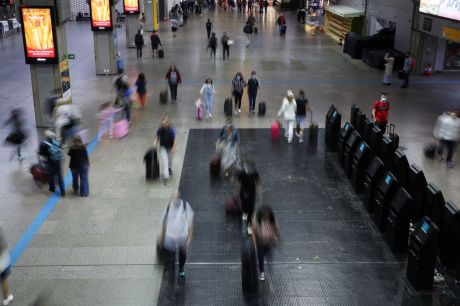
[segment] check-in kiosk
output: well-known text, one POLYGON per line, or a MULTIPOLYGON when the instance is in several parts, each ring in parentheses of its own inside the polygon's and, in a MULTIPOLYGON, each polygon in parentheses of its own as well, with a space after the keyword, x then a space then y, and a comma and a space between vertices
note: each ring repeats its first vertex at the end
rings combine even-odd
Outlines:
POLYGON ((383 133, 380 128, 374 125, 371 132, 371 138, 369 143, 368 143, 373 151, 374 151, 374 154, 379 155, 379 153, 381 150, 381 143, 383 135, 383 133))
POLYGON ((383 134, 382 138, 380 155, 379 155, 384 163, 389 169, 393 168, 393 160, 396 148, 395 148, 393 140, 388 136, 383 134))
POLYGON ((417 221, 425 214, 424 205, 425 191, 427 186, 427 182, 423 171, 419 166, 414 163, 410 166, 409 170, 407 190, 412 197, 414 201, 413 209, 411 213, 411 221, 417 221))
POLYGON ((397 177, 399 182, 402 187, 407 188, 408 180, 409 164, 406 155, 401 149, 397 149, 395 152, 392 165, 392 173, 397 177))
POLYGON ((351 134, 354 130, 353 126, 348 122, 346 122, 343 127, 340 134, 339 139, 338 158, 339 163, 342 168, 343 168, 344 158, 343 160, 343 155, 345 147, 346 142, 351 134))
POLYGON ((372 119, 373 118, 366 117, 365 121, 364 122, 363 132, 361 135, 361 136, 365 142, 370 142, 372 130, 373 126, 374 128, 374 123, 372 119))
POLYGON ((356 123, 357 113, 359 110, 359 109, 358 105, 354 104, 351 106, 350 119, 350 124, 354 126, 356 126, 356 123))
POLYGON ((366 118, 366 116, 363 112, 359 111, 357 113, 357 119, 355 120, 359 121, 356 123, 355 129, 360 133, 358 134, 362 135, 364 134, 364 130, 366 118))
POLYGON ((412 234, 409 241, 407 271, 407 277, 409 281, 417 291, 420 290, 431 290, 432 288, 438 242, 439 229, 437 227, 428 217, 424 216, 420 221, 418 225, 412 234))
POLYGON ((351 167, 351 183, 356 192, 359 193, 363 192, 363 184, 364 176, 365 172, 368 167, 370 162, 374 155, 372 151, 368 145, 363 140, 359 145, 353 156, 353 161, 351 167))
POLYGON ((326 123, 326 132, 325 130, 326 138, 326 144, 329 150, 332 151, 336 151, 338 150, 338 146, 341 127, 341 114, 336 110, 334 110, 326 123))
POLYGON ((326 119, 325 121, 327 122, 331 116, 332 114, 336 109, 334 105, 335 104, 332 104, 329 109, 326 115, 326 119))
POLYGON ((413 202, 412 198, 404 188, 399 188, 396 192, 390 203, 385 223, 386 235, 386 239, 392 251, 396 253, 399 252, 406 252, 408 245, 409 228, 410 220, 410 214, 411 206, 413 202))
POLYGON ((386 218, 388 214, 388 210, 390 202, 399 187, 399 183, 392 173, 388 171, 383 177, 380 181, 378 185, 375 193, 375 197, 372 205, 374 206, 374 213, 373 217, 376 224, 380 232, 383 233, 385 230, 385 224, 386 218))
POLYGON ((442 226, 444 214, 445 206, 445 201, 443 195, 441 191, 436 184, 430 183, 426 188, 425 196, 424 201, 424 205, 425 215, 429 217, 437 226, 442 231, 442 226))
POLYGON ((344 161, 343 166, 345 174, 349 177, 351 176, 351 169, 352 159, 355 152, 361 140, 360 134, 355 130, 351 134, 348 138, 345 144, 343 158, 344 161))
POLYGON ((460 212, 455 203, 448 201, 446 204, 443 221, 443 226, 440 233, 439 250, 439 257, 442 263, 446 268, 451 269, 455 269, 458 265, 460 268, 460 212))
POLYGON ((375 192, 377 188, 377 184, 378 184, 385 173, 386 169, 382 161, 376 155, 370 163, 364 174, 363 187, 364 199, 363 203, 368 212, 371 213, 373 212, 373 201, 375 196, 375 192))

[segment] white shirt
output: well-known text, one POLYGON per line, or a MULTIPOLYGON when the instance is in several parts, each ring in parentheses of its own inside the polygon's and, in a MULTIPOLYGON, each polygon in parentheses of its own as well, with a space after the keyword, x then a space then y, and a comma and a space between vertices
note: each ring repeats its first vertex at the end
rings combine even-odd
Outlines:
POLYGON ((438 117, 433 134, 435 138, 443 140, 460 141, 460 119, 454 115, 451 115, 447 113, 444 113, 438 117))
POLYGON ((279 111, 278 112, 278 116, 284 115, 283 116, 283 118, 286 120, 295 120, 296 116, 296 109, 297 107, 296 102, 294 98, 292 98, 292 102, 288 102, 290 101, 285 97, 283 100, 282 105, 279 111))

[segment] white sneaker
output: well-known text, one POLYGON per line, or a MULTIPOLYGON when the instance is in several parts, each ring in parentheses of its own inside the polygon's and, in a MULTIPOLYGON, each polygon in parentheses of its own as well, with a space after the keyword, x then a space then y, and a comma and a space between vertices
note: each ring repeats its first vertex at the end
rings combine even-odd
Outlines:
POLYGON ((13 300, 13 296, 11 293, 7 298, 3 300, 3 305, 5 306, 10 304, 13 300))
POLYGON ((238 109, 238 113, 241 113, 241 111, 242 110, 238 109))
POLYGON ((252 228, 253 227, 249 226, 247 228, 248 235, 252 235, 252 228))
POLYGON ((242 215, 242 219, 243 221, 247 220, 247 213, 243 213, 242 215))
POLYGON ((261 272, 260 275, 259 279, 262 281, 266 280, 265 279, 265 275, 264 272, 261 272))
POLYGON ((234 113, 236 115, 239 113, 237 112, 239 111, 235 110, 234 113))

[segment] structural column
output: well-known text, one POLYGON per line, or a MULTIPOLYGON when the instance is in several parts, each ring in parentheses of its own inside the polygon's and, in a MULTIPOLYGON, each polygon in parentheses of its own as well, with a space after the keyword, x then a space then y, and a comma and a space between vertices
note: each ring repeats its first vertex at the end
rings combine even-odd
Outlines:
POLYGON ((139 28, 139 16, 137 15, 131 15, 127 14, 125 17, 126 38, 126 44, 127 48, 135 48, 135 39, 134 41, 135 35, 136 35, 139 28))
POLYGON ((116 27, 113 16, 116 16, 115 5, 110 8, 112 12, 111 17, 112 30, 101 30, 93 29, 94 47, 95 56, 96 74, 99 75, 104 75, 117 74, 117 66, 116 61, 118 54, 118 35, 116 27))
POLYGON ((159 28, 159 7, 158 0, 145 0, 144 5, 144 14, 145 20, 144 27, 145 31, 149 31, 158 30, 159 28))

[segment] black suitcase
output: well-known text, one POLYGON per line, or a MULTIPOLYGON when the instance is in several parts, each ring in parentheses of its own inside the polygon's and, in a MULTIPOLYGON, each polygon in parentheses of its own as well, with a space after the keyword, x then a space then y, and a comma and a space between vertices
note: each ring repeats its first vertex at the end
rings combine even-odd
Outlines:
POLYGON ((233 112, 232 109, 232 98, 228 98, 225 100, 224 107, 224 112, 225 116, 230 117, 231 117, 233 112))
POLYGON ((241 264, 242 287, 243 293, 246 298, 256 295, 258 290, 257 264, 256 251, 252 239, 245 239, 242 244, 241 255, 241 264))
POLYGON ((168 91, 166 90, 162 90, 160 93, 160 103, 162 104, 166 104, 168 101, 168 91))
POLYGON ((154 148, 152 148, 148 150, 144 156, 144 160, 146 167, 146 179, 149 180, 155 179, 159 177, 159 164, 157 156, 157 150, 154 148))
POLYGON ((263 102, 259 102, 258 109, 258 116, 264 116, 266 112, 266 103, 262 101, 263 102))
POLYGON ((258 33, 258 27, 254 27, 253 29, 253 33, 256 34, 258 33))
POLYGON ((159 58, 164 58, 164 50, 162 49, 160 49, 159 48, 158 53, 159 58))
POLYGON ((314 122, 310 125, 309 130, 309 142, 312 143, 316 143, 318 138, 318 126, 316 122, 314 122))
POLYGON ((210 164, 210 173, 212 177, 218 177, 220 173, 221 163, 221 157, 220 155, 216 153, 212 158, 210 164))
POLYGON ((430 159, 434 159, 436 153, 437 147, 437 145, 432 143, 431 143, 424 145, 424 153, 425 157, 429 158, 430 159))
POLYGON ((390 138, 393 142, 395 146, 395 151, 399 146, 399 136, 396 132, 395 134, 395 125, 393 124, 389 124, 388 127, 388 134, 390 138))

